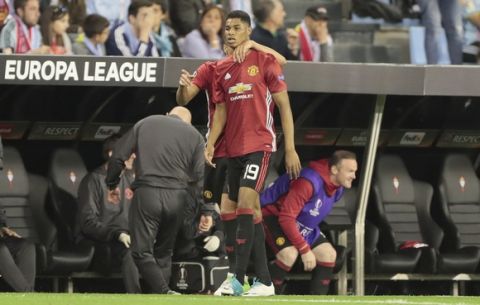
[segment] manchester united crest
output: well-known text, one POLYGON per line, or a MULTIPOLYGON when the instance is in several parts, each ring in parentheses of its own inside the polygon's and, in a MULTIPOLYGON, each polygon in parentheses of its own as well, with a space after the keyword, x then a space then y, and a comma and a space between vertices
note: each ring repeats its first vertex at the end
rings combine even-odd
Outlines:
POLYGON ((276 238, 276 242, 275 240, 276 245, 281 246, 283 246, 285 243, 285 238, 283 237, 280 237, 276 238))
POLYGON ((259 70, 258 66, 254 65, 253 65, 247 68, 249 69, 247 71, 248 75, 253 77, 254 76, 258 74, 259 70))
POLYGON ((208 190, 205 190, 204 193, 204 197, 208 199, 211 199, 213 196, 212 192, 208 190))

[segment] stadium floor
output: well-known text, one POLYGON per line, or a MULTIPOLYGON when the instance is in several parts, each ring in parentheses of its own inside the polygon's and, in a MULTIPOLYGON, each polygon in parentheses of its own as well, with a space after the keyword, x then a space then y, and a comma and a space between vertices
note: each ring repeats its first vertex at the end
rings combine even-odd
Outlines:
POLYGON ((359 304, 412 305, 449 305, 454 304, 461 305, 480 304, 480 297, 423 296, 369 296, 363 297, 349 296, 345 297, 327 296, 280 296, 256 298, 224 297, 217 297, 201 295, 184 295, 176 296, 154 295, 101 294, 81 294, 77 293, 69 294, 45 293, 21 294, 23 293, 0 293, 0 304, 11 305, 29 305, 33 304, 38 305, 96 305, 164 305, 168 304, 185 305, 227 305, 241 304, 255 305, 259 304, 263 305, 272 304, 298 305, 313 304, 332 304, 336 305, 359 304))

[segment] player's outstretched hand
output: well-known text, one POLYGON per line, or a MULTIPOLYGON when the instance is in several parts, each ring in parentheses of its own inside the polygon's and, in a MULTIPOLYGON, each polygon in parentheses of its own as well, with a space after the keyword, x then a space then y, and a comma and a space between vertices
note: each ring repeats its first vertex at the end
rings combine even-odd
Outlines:
POLYGON ((193 79, 194 75, 192 75, 186 70, 182 69, 181 72, 181 74, 179 80, 179 85, 182 86, 187 87, 192 85, 192 81, 191 80, 193 79))

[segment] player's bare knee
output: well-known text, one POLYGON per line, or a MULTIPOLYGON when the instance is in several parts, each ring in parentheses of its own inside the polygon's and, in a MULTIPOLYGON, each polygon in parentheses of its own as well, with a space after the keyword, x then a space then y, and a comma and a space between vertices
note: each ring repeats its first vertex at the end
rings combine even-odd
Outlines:
POLYGON ((297 249, 295 247, 291 246, 292 247, 288 247, 281 250, 276 254, 276 258, 282 262, 284 264, 290 267, 294 264, 297 259, 299 254, 297 249))
POLYGON ((318 262, 335 262, 336 260, 337 254, 335 248, 329 243, 323 243, 315 248, 313 251, 318 262))

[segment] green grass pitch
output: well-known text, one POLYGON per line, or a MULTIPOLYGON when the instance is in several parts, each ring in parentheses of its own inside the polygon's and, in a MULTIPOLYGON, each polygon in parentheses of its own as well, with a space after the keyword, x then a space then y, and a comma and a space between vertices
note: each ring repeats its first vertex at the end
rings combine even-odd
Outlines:
POLYGON ((85 294, 75 293, 71 294, 41 293, 24 294, 20 293, 0 293, 0 304, 5 305, 123 305, 228 305, 275 305, 279 304, 292 305, 311 305, 316 304, 351 305, 377 305, 449 305, 453 304, 460 305, 480 304, 480 297, 423 296, 368 296, 364 297, 348 296, 343 297, 335 296, 281 296, 254 298, 236 297, 217 297, 202 295, 183 295, 177 296, 155 295, 100 294, 85 294))

